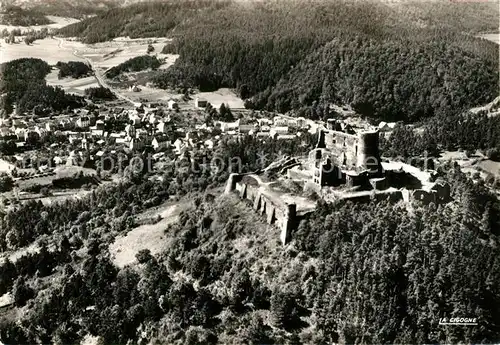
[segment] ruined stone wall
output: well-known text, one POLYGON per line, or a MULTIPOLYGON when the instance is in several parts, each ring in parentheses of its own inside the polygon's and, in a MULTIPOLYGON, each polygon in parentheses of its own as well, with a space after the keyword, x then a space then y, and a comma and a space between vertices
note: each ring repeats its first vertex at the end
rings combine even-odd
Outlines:
POLYGON ((396 202, 405 198, 401 190, 395 190, 393 191, 373 191, 370 193, 355 193, 342 197, 343 200, 349 200, 353 202, 360 203, 368 203, 372 201, 385 201, 396 202))
POLYGON ((379 151, 379 134, 377 131, 369 132, 364 132, 356 134, 350 134, 343 132, 330 130, 322 132, 322 137, 319 141, 329 153, 329 157, 335 165, 344 167, 350 170, 362 170, 381 171, 381 165, 379 151))
POLYGON ((259 189, 259 187, 246 184, 241 181, 243 175, 231 174, 227 182, 225 192, 226 194, 233 193, 237 194, 241 199, 249 201, 256 212, 265 217, 267 223, 276 226, 280 231, 280 237, 284 245, 289 241, 291 233, 297 226, 298 221, 296 211, 296 204, 286 204, 279 202, 273 200, 259 189))
POLYGON ((379 134, 377 130, 373 132, 365 132, 358 134, 357 162, 358 169, 367 170, 374 172, 381 172, 381 162, 379 150, 379 134))
POLYGON ((341 166, 345 166, 350 169, 355 169, 357 165, 358 157, 357 159, 358 149, 358 136, 340 132, 334 131, 330 131, 325 133, 325 148, 332 153, 330 156, 335 165, 341 166))

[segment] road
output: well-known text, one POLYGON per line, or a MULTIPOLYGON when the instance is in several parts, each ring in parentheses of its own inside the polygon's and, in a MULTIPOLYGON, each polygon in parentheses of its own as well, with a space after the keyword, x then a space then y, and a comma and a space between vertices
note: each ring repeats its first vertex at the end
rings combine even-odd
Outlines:
MULTIPOLYGON (((116 96, 118 98, 128 102, 135 106, 139 106, 141 104, 134 101, 126 96, 122 94, 116 89, 110 86, 106 81, 104 76, 100 73, 98 68, 97 68, 92 60, 84 56, 79 54, 77 50, 73 50, 73 55, 81 59, 84 59, 91 67, 94 72, 94 75, 99 85, 103 87, 107 88, 113 92, 116 96)), ((59 42, 59 49, 65 49, 64 44, 65 40, 61 38, 56 38, 59 42)))

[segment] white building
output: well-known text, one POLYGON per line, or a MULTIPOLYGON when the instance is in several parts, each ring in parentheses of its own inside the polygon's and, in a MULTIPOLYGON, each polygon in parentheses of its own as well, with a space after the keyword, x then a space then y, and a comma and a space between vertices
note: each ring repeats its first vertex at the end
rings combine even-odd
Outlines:
POLYGON ((184 141, 182 139, 178 138, 173 144, 174 148, 174 151, 177 153, 175 154, 180 154, 182 150, 185 146, 184 141))
POLYGON ((134 125, 130 124, 128 124, 125 128, 125 132, 128 137, 131 138, 135 138, 136 136, 136 129, 134 125))
POLYGON ((96 122, 96 126, 95 126, 97 130, 104 130, 105 128, 105 122, 102 120, 97 120, 96 122))
POLYGON ((168 104, 168 108, 171 110, 175 110, 179 108, 178 104, 177 102, 173 100, 169 100, 167 104, 168 104))
POLYGON ((89 127, 90 123, 90 118, 87 116, 81 116, 76 122, 76 126, 80 128, 85 128, 89 127))
POLYGON ((129 87, 129 91, 132 92, 140 92, 141 90, 135 83, 134 85, 129 87))
POLYGON ((230 122, 216 121, 214 123, 215 127, 220 129, 222 132, 235 131, 239 129, 240 125, 240 120, 238 120, 234 122, 230 122))
POLYGON ((46 128, 42 128, 39 126, 35 126, 35 131, 40 137, 41 138, 42 138, 46 137, 48 133, 47 132, 45 129, 46 128))
POLYGON ((157 149, 166 148, 170 146, 170 141, 167 136, 155 136, 152 141, 151 144, 154 149, 157 150, 157 149))
POLYGON ((272 127, 269 134, 270 134, 271 137, 275 137, 277 135, 281 135, 288 134, 289 132, 289 127, 285 126, 279 126, 275 127, 272 127))

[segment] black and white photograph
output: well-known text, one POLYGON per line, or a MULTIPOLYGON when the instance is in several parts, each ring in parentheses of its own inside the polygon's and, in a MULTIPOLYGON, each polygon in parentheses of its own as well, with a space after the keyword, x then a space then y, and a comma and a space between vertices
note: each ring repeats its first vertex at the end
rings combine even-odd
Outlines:
POLYGON ((500 0, 0 0, 0 345, 231 345, 500 344, 500 45, 500 0))

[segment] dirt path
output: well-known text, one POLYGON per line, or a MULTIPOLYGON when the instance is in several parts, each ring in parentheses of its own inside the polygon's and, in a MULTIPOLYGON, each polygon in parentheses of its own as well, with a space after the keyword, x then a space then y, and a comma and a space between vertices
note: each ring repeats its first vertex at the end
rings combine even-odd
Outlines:
MULTIPOLYGON (((109 85, 106 81, 103 75, 101 75, 98 69, 95 65, 92 60, 88 58, 83 55, 79 54, 77 50, 73 50, 73 55, 81 59, 84 59, 91 67, 94 72, 94 75, 99 85, 102 87, 108 88, 110 90, 120 99, 124 100, 134 105, 134 106, 138 106, 138 104, 126 96, 120 93, 114 88, 109 85)), ((61 38, 57 38, 59 41, 59 48, 64 49, 64 44, 65 40, 61 38)))

